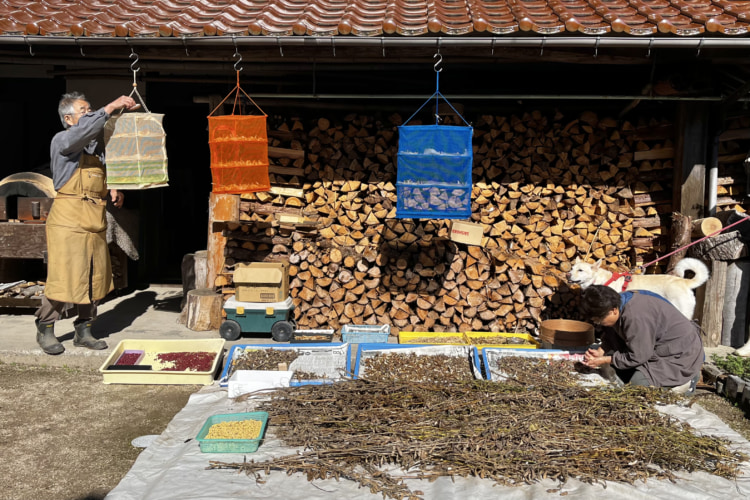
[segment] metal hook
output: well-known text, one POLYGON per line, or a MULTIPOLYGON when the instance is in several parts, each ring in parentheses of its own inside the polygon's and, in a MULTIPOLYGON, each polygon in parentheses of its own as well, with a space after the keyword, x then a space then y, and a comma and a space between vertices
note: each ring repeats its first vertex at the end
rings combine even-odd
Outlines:
POLYGON ((650 58, 651 56, 652 47, 654 40, 655 39, 651 38, 648 47, 647 54, 647 58, 650 58))
POLYGON ((139 63, 139 57, 137 53, 135 53, 133 48, 131 45, 131 53, 128 58, 135 58, 135 60, 131 63, 130 68, 133 73, 139 72, 140 68, 135 66, 139 63))
POLYGON ((80 44, 78 37, 75 37, 75 42, 78 47, 80 52, 83 57, 85 57, 85 53, 84 55, 83 47, 80 44))
POLYGON ((284 57, 283 49, 282 45, 280 41, 280 37, 278 35, 276 38, 280 54, 281 57, 284 57))
POLYGON ((543 56, 544 48, 546 41, 546 37, 544 38, 542 38, 540 49, 540 57, 543 56))
POLYGON ((440 54, 441 42, 441 37, 437 38, 437 52, 438 56, 440 54))
POLYGON ((24 36, 24 40, 27 44, 28 45, 30 54, 32 57, 36 55, 35 54, 33 51, 32 45, 31 44, 28 40, 26 36, 24 36))
POLYGON ((238 51, 236 39, 235 35, 233 35, 232 38, 234 44, 235 50, 235 54, 234 52, 233 57, 238 57, 238 59, 234 64, 234 70, 238 72, 243 70, 243 68, 238 66, 241 62, 242 61, 242 57, 240 53, 238 51))
POLYGON ((442 60, 442 56, 438 51, 435 55, 434 53, 433 59, 434 59, 438 58, 434 65, 434 70, 437 74, 438 73, 442 72, 442 66, 441 68, 442 60))
POLYGON ((386 58, 385 57, 385 38, 381 37, 381 41, 382 57, 386 58))
POLYGON ((180 38, 182 39, 182 43, 184 47, 186 54, 187 57, 191 56, 189 54, 188 47, 186 42, 186 38, 184 35, 180 38))
POLYGON ((597 36, 596 40, 595 49, 593 57, 596 58, 598 57, 598 50, 600 41, 600 37, 597 36))
POLYGON ((696 58, 700 56, 701 49, 705 39, 703 38, 701 38, 698 45, 697 49, 696 58))
POLYGON ((333 57, 336 57, 335 39, 333 36, 331 37, 332 49, 333 57))
POLYGON ((494 53, 495 47, 496 39, 493 37, 491 45, 491 55, 495 56, 494 55, 494 53))

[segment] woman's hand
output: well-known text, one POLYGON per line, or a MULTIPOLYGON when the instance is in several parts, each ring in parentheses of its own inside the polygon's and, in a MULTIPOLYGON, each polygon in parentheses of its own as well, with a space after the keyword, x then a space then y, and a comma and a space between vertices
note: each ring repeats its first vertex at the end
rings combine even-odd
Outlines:
POLYGON ((116 190, 112 189, 110 192, 111 199, 113 203, 114 206, 118 208, 122 207, 124 202, 124 193, 121 191, 116 190))

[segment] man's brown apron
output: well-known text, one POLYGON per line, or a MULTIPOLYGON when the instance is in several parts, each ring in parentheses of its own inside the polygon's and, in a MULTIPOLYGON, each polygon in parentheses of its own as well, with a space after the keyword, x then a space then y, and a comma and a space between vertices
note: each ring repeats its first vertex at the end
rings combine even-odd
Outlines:
POLYGON ((84 153, 81 157, 79 168, 58 192, 46 222, 46 230, 48 254, 48 272, 45 293, 49 299, 76 304, 85 304, 104 298, 113 288, 112 274, 106 237, 106 202, 107 193, 105 168, 98 158, 84 153))

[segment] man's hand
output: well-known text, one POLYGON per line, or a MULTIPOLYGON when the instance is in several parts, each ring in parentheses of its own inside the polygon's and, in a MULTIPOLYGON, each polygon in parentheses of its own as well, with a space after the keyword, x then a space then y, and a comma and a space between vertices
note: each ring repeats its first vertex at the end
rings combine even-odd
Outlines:
POLYGON ((110 192, 111 199, 113 203, 114 206, 118 208, 122 207, 124 202, 124 193, 121 191, 116 190, 112 189, 110 192))
POLYGON ((122 95, 104 107, 105 112, 110 115, 115 111, 120 109, 124 109, 130 111, 140 108, 140 104, 137 104, 135 100, 131 97, 122 95))
POLYGON ((597 368, 603 365, 611 363, 611 356, 604 356, 604 350, 600 347, 596 349, 588 349, 584 356, 584 364, 589 367, 593 368, 597 368))

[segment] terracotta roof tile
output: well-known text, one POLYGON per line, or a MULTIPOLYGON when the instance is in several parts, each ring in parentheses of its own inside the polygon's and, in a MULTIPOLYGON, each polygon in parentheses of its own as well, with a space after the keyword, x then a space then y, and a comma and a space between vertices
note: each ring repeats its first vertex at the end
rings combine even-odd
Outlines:
POLYGON ((471 34, 510 35, 519 32, 543 35, 592 35, 623 34, 637 36, 665 35, 692 36, 705 34, 746 35, 750 26, 750 0, 82 0, 0 0, 0 35, 87 36, 216 36, 239 35, 278 36, 373 36, 388 35, 403 36, 440 35, 458 36, 471 34))

